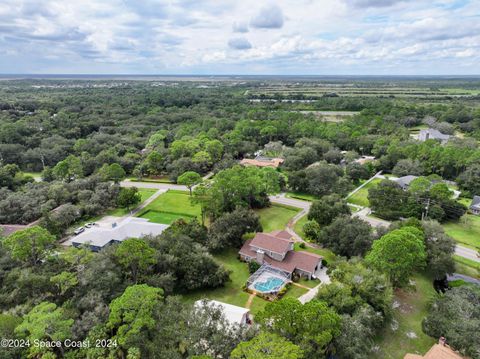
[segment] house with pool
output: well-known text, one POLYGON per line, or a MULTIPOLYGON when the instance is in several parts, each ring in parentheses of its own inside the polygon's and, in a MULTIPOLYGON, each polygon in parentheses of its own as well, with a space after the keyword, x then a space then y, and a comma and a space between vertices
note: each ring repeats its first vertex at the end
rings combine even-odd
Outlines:
POLYGON ((303 251, 294 251, 294 242, 291 235, 286 231, 276 231, 269 233, 256 233, 255 237, 245 242, 239 252, 240 258, 247 262, 256 261, 261 267, 248 279, 247 288, 252 291, 268 294, 278 293, 287 283, 291 281, 293 275, 297 275, 308 279, 317 278, 316 274, 322 267, 322 257, 316 254, 303 251))

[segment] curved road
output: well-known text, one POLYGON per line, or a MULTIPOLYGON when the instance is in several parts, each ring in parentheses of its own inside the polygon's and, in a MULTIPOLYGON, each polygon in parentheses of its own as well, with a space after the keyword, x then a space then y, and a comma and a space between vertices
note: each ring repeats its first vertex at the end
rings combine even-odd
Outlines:
MULTIPOLYGON (((303 209, 292 219, 291 224, 287 229, 295 238, 299 238, 291 228, 295 222, 308 213, 312 202, 286 197, 284 192, 280 194, 269 197, 271 202, 303 209)), ((182 185, 168 183, 146 182, 126 180, 120 183, 121 186, 126 187, 151 188, 152 189, 166 190, 171 189, 188 191, 187 187, 182 185)), ((364 220, 374 227, 383 226, 388 226, 390 222, 372 217, 368 216, 370 212, 368 207, 364 209, 353 214, 351 214, 364 220)), ((475 250, 465 247, 457 245, 455 249, 455 254, 464 258, 480 263, 480 258, 475 250)))

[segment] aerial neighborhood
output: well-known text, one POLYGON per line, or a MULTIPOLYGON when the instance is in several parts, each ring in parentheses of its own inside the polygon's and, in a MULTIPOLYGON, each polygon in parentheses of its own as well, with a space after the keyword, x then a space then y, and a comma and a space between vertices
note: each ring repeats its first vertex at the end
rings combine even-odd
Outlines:
MULTIPOLYGON (((415 121, 389 109, 398 122, 379 122, 366 110, 334 116, 336 120, 292 111, 296 102, 282 102, 274 113, 267 110, 271 105, 238 98, 239 118, 225 119, 222 130, 212 124, 202 128, 200 120, 180 121, 166 130, 142 111, 131 118, 113 120, 124 127, 125 133, 107 130, 110 118, 93 119, 88 115, 96 102, 111 107, 111 113, 122 112, 98 89, 88 89, 86 97, 79 97, 88 82, 78 81, 76 87, 59 90, 65 97, 82 103, 79 120, 91 129, 88 135, 62 137, 52 129, 23 135, 22 157, 15 157, 5 149, 19 142, 2 145, 0 217, 2 231, 0 305, 2 322, 17 323, 1 329, 17 339, 49 339, 33 329, 56 317, 51 335, 79 340, 94 340, 99 336, 112 344, 102 349, 83 348, 78 357, 124 356, 139 350, 140 357, 180 358, 181 349, 164 332, 175 332, 190 357, 205 355, 212 358, 257 358, 248 352, 290 348, 298 358, 386 358, 434 358, 477 358, 477 340, 463 341, 477 324, 471 305, 480 305, 480 182, 478 134, 473 120, 470 129, 437 113, 435 120, 419 112, 415 121), (285 318, 301 323, 292 335, 285 318), (455 135, 446 135, 431 126, 445 130, 455 127, 455 135), (31 135, 43 138, 40 142, 31 140, 31 135), (258 119, 256 112, 269 114, 258 119), (131 135, 139 127, 138 138, 131 135)), ((136 94, 145 90, 163 101, 163 121, 174 121, 183 101, 193 101, 191 111, 206 111, 209 106, 239 89, 225 82, 223 95, 204 88, 190 99, 186 94, 195 87, 195 82, 184 82, 182 86, 149 87, 149 82, 131 82, 129 96, 113 86, 110 91, 120 98, 127 96, 137 99, 130 105, 132 113, 147 105, 136 94), (196 100, 207 106, 196 108, 196 100)), ((27 116, 29 121, 53 122, 73 115, 71 108, 60 106, 48 92, 34 92, 27 81, 25 85, 5 94, 2 129, 21 125, 12 118, 27 116), (19 106, 8 107, 11 99, 28 94, 50 105, 26 115, 19 106)), ((10 355, 64 355, 56 348, 9 350, 10 355)), ((327 106, 330 100, 321 97, 303 107, 327 106)), ((372 107, 392 100, 374 99, 372 107)), ((253 86, 247 97, 258 98, 253 86)), ((472 117, 479 113, 465 105, 472 117)))

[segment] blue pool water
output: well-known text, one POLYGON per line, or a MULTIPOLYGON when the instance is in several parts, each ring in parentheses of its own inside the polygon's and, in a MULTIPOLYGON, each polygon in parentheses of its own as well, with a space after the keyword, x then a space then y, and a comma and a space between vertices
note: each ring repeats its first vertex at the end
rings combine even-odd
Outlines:
POLYGON ((285 282, 282 279, 274 277, 270 277, 264 282, 258 282, 254 284, 254 288, 257 290, 261 292, 270 292, 274 290, 274 289, 279 290, 285 282))

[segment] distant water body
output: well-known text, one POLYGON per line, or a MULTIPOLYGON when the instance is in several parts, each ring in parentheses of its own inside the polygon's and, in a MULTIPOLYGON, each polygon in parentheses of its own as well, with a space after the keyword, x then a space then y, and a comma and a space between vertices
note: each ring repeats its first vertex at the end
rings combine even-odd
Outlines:
POLYGON ((162 75, 140 74, 0 74, 0 80, 93 80, 124 80, 147 81, 220 81, 265 80, 304 81, 335 80, 339 81, 346 80, 376 81, 387 80, 403 81, 422 80, 452 80, 456 79, 463 80, 480 80, 480 75, 458 76, 457 75, 421 76, 385 75, 237 75, 233 74, 229 75, 198 75, 194 74, 186 75, 162 75))

